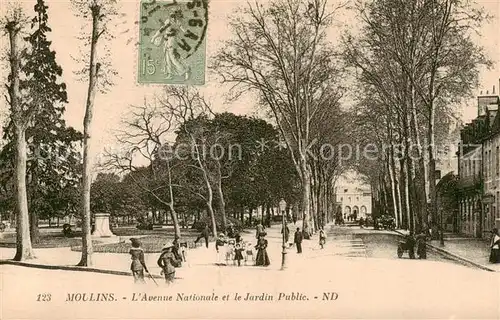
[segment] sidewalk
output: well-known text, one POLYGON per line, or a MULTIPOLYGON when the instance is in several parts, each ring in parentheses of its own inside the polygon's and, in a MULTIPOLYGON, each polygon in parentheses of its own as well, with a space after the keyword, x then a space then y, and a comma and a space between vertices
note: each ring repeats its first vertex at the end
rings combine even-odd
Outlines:
MULTIPOLYGON (((454 235, 447 237, 445 233, 444 246, 440 246, 440 240, 433 240, 426 243, 434 250, 448 255, 457 257, 467 262, 474 264, 483 269, 491 271, 500 272, 500 263, 496 264, 493 264, 489 262, 490 249, 487 241, 479 239, 467 237, 458 237, 454 235)), ((407 230, 399 230, 399 229, 394 232, 404 235, 409 233, 407 230)), ((386 232, 386 230, 380 230, 377 232, 386 232)))
POLYGON ((429 242, 435 249, 444 251, 452 254, 482 266, 493 271, 500 272, 500 263, 495 264, 489 263, 490 248, 487 241, 471 238, 459 238, 455 239, 451 238, 444 240, 444 246, 441 246, 439 240, 433 240, 429 242))
MULTIPOLYGON (((203 272, 207 267, 216 269, 233 268, 237 268, 230 260, 228 266, 215 266, 216 258, 215 242, 210 242, 208 250, 204 245, 187 251, 187 262, 183 263, 182 267, 177 269, 176 276, 179 278, 189 278, 195 273, 203 272)), ((79 262, 82 252, 74 251, 67 247, 59 248, 35 249, 35 254, 37 258, 24 262, 23 265, 28 265, 32 264, 48 266, 54 266, 60 269, 77 270, 80 268, 73 268, 79 262)), ((97 269, 116 274, 123 275, 129 274, 130 258, 129 254, 121 253, 99 253, 95 252, 93 255, 93 269, 97 269)), ((254 262, 249 260, 246 266, 242 260, 242 268, 254 268, 276 270, 281 268, 282 247, 281 228, 281 223, 266 229, 267 234, 266 238, 269 242, 267 251, 272 265, 266 267, 257 267, 253 266, 254 262)), ((299 255, 294 247, 287 249, 286 261, 288 266, 304 263, 309 258, 321 255, 324 251, 319 251, 318 234, 314 234, 310 240, 303 240, 303 253, 299 255)), ((157 265, 157 260, 160 253, 145 253, 145 260, 149 270, 152 275, 159 275, 161 270, 157 265)), ((241 233, 243 240, 249 242, 253 245, 256 245, 255 230, 249 229, 241 233)), ((15 248, 0 248, 0 260, 10 260, 15 254, 15 248)), ((302 222, 298 221, 296 225, 292 223, 288 224, 290 231, 290 241, 293 241, 293 237, 296 227, 302 228, 302 222)))

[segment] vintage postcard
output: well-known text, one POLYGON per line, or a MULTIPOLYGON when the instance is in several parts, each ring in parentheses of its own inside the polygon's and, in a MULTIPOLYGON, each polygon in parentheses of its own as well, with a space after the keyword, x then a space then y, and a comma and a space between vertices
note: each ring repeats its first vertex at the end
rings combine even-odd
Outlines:
POLYGON ((0 261, 0 319, 104 319, 500 319, 500 0, 1 0, 0 5, 0 261))

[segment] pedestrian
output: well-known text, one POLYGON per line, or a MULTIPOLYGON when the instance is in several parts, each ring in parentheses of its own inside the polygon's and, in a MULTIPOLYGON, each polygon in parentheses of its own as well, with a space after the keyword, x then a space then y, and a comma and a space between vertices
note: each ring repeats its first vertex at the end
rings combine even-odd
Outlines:
POLYGON ((209 246, 209 229, 207 224, 198 236, 196 240, 194 241, 195 245, 200 239, 204 238, 205 240, 206 248, 210 247, 209 246))
POLYGON ((326 244, 326 235, 323 229, 324 228, 320 228, 319 235, 319 243, 322 250, 324 247, 325 242, 326 244))
POLYGON ((500 263, 500 239, 499 232, 497 228, 493 228, 492 233, 492 237, 490 246, 491 250, 490 253, 489 262, 494 263, 500 263))
POLYGON ((158 265, 162 270, 161 274, 165 276, 165 280, 168 285, 174 282, 175 276, 175 268, 181 266, 181 260, 175 256, 174 251, 175 245, 172 243, 167 243, 162 249, 160 256, 157 262, 158 265))
POLYGON ((242 238, 241 238, 240 234, 237 233, 235 237, 235 253, 234 260, 236 260, 239 267, 241 264, 241 260, 243 260, 243 254, 242 254, 244 249, 243 244, 242 238))
POLYGON ((294 237, 294 243, 296 244, 297 252, 298 253, 302 253, 302 245, 303 236, 301 232, 300 233, 300 228, 297 228, 294 237))
POLYGON ((215 246, 217 254, 216 257, 216 264, 219 265, 225 264, 223 261, 225 252, 222 251, 224 251, 224 247, 227 242, 224 233, 221 232, 216 240, 216 244, 215 246))
POLYGON ((364 228, 364 223, 365 221, 363 217, 362 216, 359 220, 359 224, 360 228, 364 228))
POLYGON ((235 233, 234 227, 233 224, 229 224, 227 228, 227 233, 229 238, 233 238, 235 233))
POLYGON ((259 234, 259 238, 255 247, 256 251, 257 249, 256 261, 255 265, 258 266, 269 266, 270 264, 269 255, 268 257, 267 250, 268 242, 265 238, 266 234, 267 233, 263 232, 259 234))
POLYGON ((129 252, 131 256, 131 269, 135 284, 136 283, 145 283, 144 276, 144 271, 149 272, 146 266, 144 256, 144 252, 141 246, 140 241, 136 238, 130 238, 131 244, 132 242, 132 247, 129 252))
POLYGON ((281 233, 282 234, 284 234, 285 245, 286 244, 289 242, 289 235, 290 231, 287 225, 285 223, 285 227, 284 230, 282 226, 281 233))
POLYGON ((415 259, 415 250, 414 252, 415 243, 416 241, 414 236, 413 233, 411 233, 406 236, 405 243, 407 249, 409 253, 409 258, 411 259, 415 259))
POLYGON ((176 235, 173 242, 172 254, 173 253, 176 259, 180 261, 184 261, 183 254, 182 256, 181 249, 179 241, 179 239, 176 235))
POLYGON ((417 249, 417 255, 419 259, 426 259, 426 233, 427 232, 423 231, 416 237, 417 249))
POLYGON ((263 232, 264 232, 264 228, 262 224, 260 222, 256 227, 256 239, 259 239, 260 234, 263 232))

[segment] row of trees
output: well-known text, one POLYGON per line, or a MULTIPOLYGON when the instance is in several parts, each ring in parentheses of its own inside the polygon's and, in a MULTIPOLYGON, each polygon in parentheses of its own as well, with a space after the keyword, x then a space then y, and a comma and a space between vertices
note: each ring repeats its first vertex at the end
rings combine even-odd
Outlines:
POLYGON ((358 85, 364 90, 355 113, 358 125, 357 139, 360 144, 376 143, 381 161, 361 161, 357 163, 359 171, 367 176, 372 186, 379 209, 394 213, 398 225, 417 232, 431 228, 436 237, 438 225, 436 202, 436 164, 439 156, 452 156, 440 153, 436 150, 444 150, 450 136, 456 128, 458 107, 463 100, 471 96, 473 89, 477 87, 480 67, 490 64, 482 49, 473 42, 473 36, 486 17, 484 12, 475 8, 469 1, 455 0, 375 0, 368 3, 357 2, 355 8, 362 22, 362 28, 358 36, 346 35, 344 39, 346 63, 356 72, 358 85))
MULTIPOLYGON (((242 220, 246 209, 251 211, 259 206, 271 208, 283 197, 290 203, 296 202, 296 175, 292 169, 287 149, 279 146, 278 133, 271 125, 263 120, 229 113, 213 113, 208 102, 195 89, 182 87, 167 87, 163 95, 140 106, 135 106, 124 122, 124 130, 116 136, 124 151, 107 152, 106 160, 102 166, 124 177, 121 181, 115 176, 107 182, 108 190, 119 184, 135 190, 136 199, 141 197, 145 212, 168 211, 174 224, 175 235, 181 237, 179 218, 185 219, 185 215, 206 209, 211 221, 212 233, 217 234, 216 215, 222 219, 222 232, 226 232, 227 217, 231 216, 242 220)), ((111 196, 107 204, 119 204, 111 196)), ((99 188, 98 178, 91 188, 99 188)), ((136 204, 142 202, 133 200, 136 204)))
POLYGON ((99 59, 96 54, 98 41, 108 36, 107 24, 116 11, 116 1, 112 0, 72 1, 76 14, 92 24, 90 32, 84 29, 82 56, 82 70, 79 74, 88 76, 88 90, 83 135, 72 128, 66 127, 63 117, 67 96, 65 83, 61 80, 62 68, 56 63, 56 54, 51 48, 51 42, 47 40, 47 35, 51 30, 48 24, 47 6, 44 0, 37 0, 34 9, 35 13, 32 19, 28 18, 19 4, 8 7, 1 23, 9 40, 8 61, 10 71, 6 85, 8 93, 9 119, 4 129, 4 138, 7 142, 2 148, 0 155, 1 169, 1 195, 2 205, 14 206, 16 217, 17 248, 14 260, 21 260, 33 258, 32 241, 37 241, 38 235, 37 228, 38 218, 43 215, 76 213, 83 206, 83 245, 82 258, 79 265, 85 266, 91 264, 90 256, 92 252, 90 232, 90 183, 91 165, 89 155, 90 138, 93 104, 97 90, 106 88, 110 83, 108 76, 114 73, 110 70, 104 71, 108 55, 102 54, 99 59), (83 145, 83 163, 78 149, 83 145), (80 196, 80 205, 74 202, 80 196), (9 197, 14 192, 15 198, 9 197))
POLYGON ((243 92, 250 91, 257 95, 261 106, 277 126, 290 152, 291 159, 300 182, 301 192, 300 203, 305 237, 326 222, 326 217, 333 212, 333 186, 336 179, 343 170, 337 146, 348 139, 349 119, 344 120, 340 104, 345 92, 343 87, 344 65, 339 51, 335 51, 326 34, 333 25, 334 18, 342 6, 333 7, 327 0, 314 0, 306 2, 298 0, 276 0, 270 2, 265 6, 259 3, 249 4, 234 15, 230 22, 233 37, 227 41, 213 60, 212 68, 217 71, 224 83, 233 85, 233 98, 237 99, 243 92))

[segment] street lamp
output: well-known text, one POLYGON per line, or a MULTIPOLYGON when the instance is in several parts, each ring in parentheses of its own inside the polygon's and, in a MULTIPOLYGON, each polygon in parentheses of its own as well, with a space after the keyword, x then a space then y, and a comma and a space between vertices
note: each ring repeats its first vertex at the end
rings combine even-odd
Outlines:
POLYGON ((286 201, 282 198, 279 203, 279 208, 281 212, 282 216, 282 259, 281 270, 284 270, 286 267, 285 263, 286 251, 286 239, 285 235, 286 229, 286 222, 285 217, 286 201))

